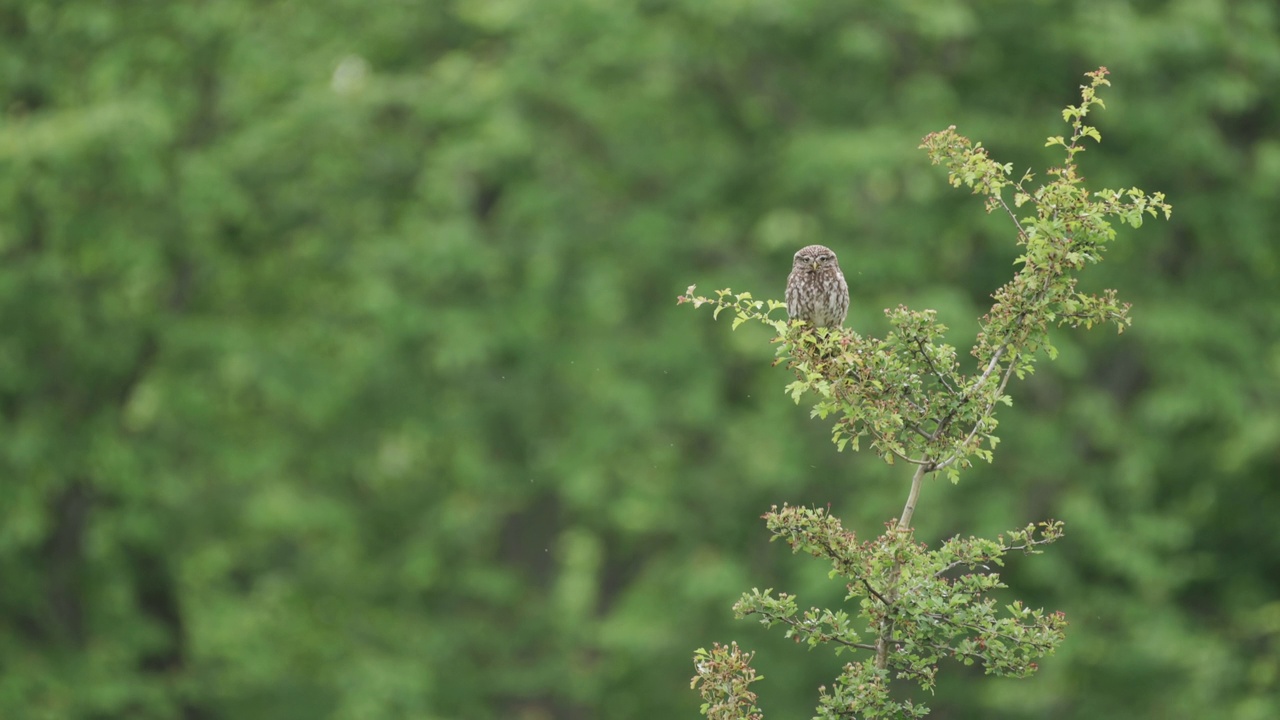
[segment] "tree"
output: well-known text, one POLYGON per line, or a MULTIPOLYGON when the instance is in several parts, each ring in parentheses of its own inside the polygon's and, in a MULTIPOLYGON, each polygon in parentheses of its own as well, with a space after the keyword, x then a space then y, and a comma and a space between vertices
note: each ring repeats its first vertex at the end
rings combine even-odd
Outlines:
MULTIPOLYGON (((1021 252, 1015 277, 997 291, 971 351, 978 369, 962 374, 955 347, 942 342, 947 329, 937 321, 935 310, 886 309, 892 330, 883 338, 866 337, 845 328, 810 328, 801 320, 784 321, 771 316, 786 305, 722 289, 714 299, 696 295, 692 285, 678 302, 734 311, 733 327, 757 320, 775 329, 779 355, 797 377, 787 389, 797 404, 806 393, 816 394, 811 417, 836 417, 832 439, 839 449, 858 449, 863 438, 884 463, 905 463, 914 469, 903 511, 877 539, 861 541, 826 510, 775 506, 764 516, 774 538, 832 563, 832 573, 847 580, 845 601, 858 606, 859 625, 845 609, 812 608, 801 613, 794 596, 753 589, 734 606, 737 617, 758 615, 763 625, 785 624, 787 636, 812 647, 831 642, 837 651, 866 650, 866 660, 847 664, 831 689, 820 688, 819 718, 925 716, 929 709, 911 699, 895 700, 889 689, 892 679, 910 680, 932 693, 940 660, 980 663, 989 674, 1025 677, 1037 669, 1034 660, 1053 651, 1064 638, 1065 616, 1010 603, 1001 615, 990 591, 1005 587, 994 570, 1011 551, 1033 554, 1062 535, 1062 523, 1047 520, 988 539, 953 537, 931 552, 915 539, 911 524, 926 476, 942 471, 954 483, 975 457, 990 462, 997 444, 996 406, 1012 402, 1006 390, 1011 377, 1030 374, 1041 351, 1051 359, 1058 353, 1047 337, 1050 326, 1087 327, 1114 324, 1120 332, 1129 324, 1128 305, 1118 302, 1114 289, 1091 295, 1077 291, 1079 273, 1099 260, 1116 235, 1110 218, 1138 228, 1146 217, 1172 214, 1161 192, 1148 195, 1141 189, 1089 191, 1076 159, 1088 140, 1101 141, 1099 130, 1085 122, 1092 109, 1105 107, 1096 92, 1109 84, 1106 67, 1088 73, 1079 103, 1062 111, 1072 134, 1050 137, 1045 145, 1063 150, 1063 165, 1046 170, 1048 181, 1035 187, 1030 171, 1011 183, 1012 165, 994 162, 984 147, 956 133, 954 127, 926 136, 921 147, 948 170, 949 181, 985 198, 987 211, 1007 215, 1021 252), (1012 205, 1003 195, 1012 188, 1012 205)), ((750 683, 758 681, 737 644, 697 651, 694 684, 704 696, 703 714, 718 720, 759 717, 750 683)))

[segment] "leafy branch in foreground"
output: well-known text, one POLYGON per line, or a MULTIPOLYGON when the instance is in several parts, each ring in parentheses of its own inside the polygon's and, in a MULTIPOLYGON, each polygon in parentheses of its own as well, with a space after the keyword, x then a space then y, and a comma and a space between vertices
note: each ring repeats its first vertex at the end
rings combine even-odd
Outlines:
MULTIPOLYGON (((1048 336, 1050 326, 1086 327, 1109 324, 1121 332, 1129 323, 1128 304, 1119 302, 1114 289, 1091 295, 1077 291, 1077 276, 1087 265, 1099 262, 1107 245, 1116 238, 1113 219, 1138 228, 1146 218, 1171 215, 1163 195, 1137 189, 1088 191, 1076 163, 1086 140, 1101 141, 1100 132, 1084 122, 1093 108, 1105 108, 1096 92, 1108 84, 1106 67, 1086 74, 1080 103, 1062 111, 1071 134, 1049 138, 1046 145, 1063 149, 1063 165, 1046 170, 1048 181, 1036 186, 1031 172, 1012 182, 1012 166, 991 160, 986 149, 950 128, 925 136, 922 145, 933 163, 946 167, 950 184, 983 196, 987 211, 1007 214, 1021 251, 1013 278, 995 292, 970 353, 977 364, 966 373, 934 310, 886 309, 891 328, 884 338, 864 337, 847 328, 814 328, 778 316, 785 304, 726 289, 706 298, 691 285, 677 302, 713 306, 715 316, 731 310, 734 328, 752 320, 774 329, 779 364, 785 362, 796 378, 786 388, 795 402, 810 397, 812 418, 834 419, 831 436, 839 449, 859 449, 864 440, 884 462, 912 465, 913 475, 904 509, 877 539, 861 542, 824 511, 782 506, 764 515, 774 537, 832 563, 832 574, 847 579, 847 602, 857 601, 858 628, 846 611, 813 608, 801 614, 792 596, 752 590, 734 606, 738 616, 758 615, 765 625, 784 624, 788 635, 811 646, 832 643, 837 652, 867 650, 868 659, 846 665, 832 689, 820 688, 819 718, 894 716, 921 717, 929 711, 924 706, 891 698, 889 680, 908 679, 931 692, 940 659, 982 664, 989 673, 1021 678, 1035 671, 1034 659, 1052 652, 1064 637, 1065 617, 1012 603, 999 612, 988 592, 1004 586, 992 570, 1012 551, 1034 553, 1063 534, 1060 522, 1034 524, 992 540, 951 538, 934 551, 914 540, 911 524, 925 476, 942 471, 954 482, 975 457, 990 462, 997 443, 996 406, 1012 402, 1005 391, 1011 378, 1032 372, 1039 354, 1057 356, 1048 336)), ((716 688, 739 687, 750 660, 734 648, 736 662, 700 662, 694 682, 704 693, 703 715, 716 718, 759 717, 754 694, 716 695, 716 688)))

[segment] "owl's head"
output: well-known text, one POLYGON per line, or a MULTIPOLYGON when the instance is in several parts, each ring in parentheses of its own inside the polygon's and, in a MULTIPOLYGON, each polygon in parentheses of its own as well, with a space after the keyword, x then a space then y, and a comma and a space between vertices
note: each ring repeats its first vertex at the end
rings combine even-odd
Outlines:
POLYGON ((809 245, 796 252, 793 261, 793 268, 800 269, 820 270, 826 268, 839 267, 836 255, 833 251, 822 245, 809 245))

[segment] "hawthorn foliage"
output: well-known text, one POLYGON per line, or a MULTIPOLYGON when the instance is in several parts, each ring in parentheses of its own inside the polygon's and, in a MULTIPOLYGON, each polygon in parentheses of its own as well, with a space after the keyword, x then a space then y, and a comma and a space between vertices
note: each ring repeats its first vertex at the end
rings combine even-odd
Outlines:
MULTIPOLYGON (((868 446, 885 462, 914 468, 904 509, 879 536, 864 540, 825 510, 776 505, 764 516, 773 538, 832 564, 831 574, 846 581, 846 608, 801 608, 794 595, 752 589, 733 606, 737 617, 755 616, 766 626, 781 625, 796 642, 864 655, 847 663, 831 687, 819 688, 818 718, 923 717, 929 708, 892 692, 891 679, 907 680, 931 692, 942 659, 980 665, 990 674, 1022 678, 1036 671, 1036 659, 1053 652, 1064 638, 1066 616, 1013 603, 998 608, 990 592, 1004 587, 996 570, 1010 553, 1034 554, 1063 535, 1060 521, 1035 522, 992 539, 953 537, 934 549, 915 539, 911 523, 925 477, 942 472, 954 483, 975 458, 990 462, 998 442, 996 407, 1010 404, 1009 379, 1031 373, 1039 356, 1057 356, 1048 334, 1050 327, 1129 326, 1128 304, 1120 302, 1114 289, 1091 295, 1076 289, 1079 273, 1098 262, 1116 235, 1116 221, 1139 228, 1147 217, 1169 217, 1171 210, 1162 193, 1147 193, 1137 188, 1089 190, 1079 169, 1078 155, 1101 134, 1086 122, 1091 111, 1105 108, 1098 89, 1109 85, 1106 67, 1087 73, 1080 103, 1062 110, 1071 133, 1048 138, 1046 145, 1062 149, 1062 165, 1046 169, 1042 182, 1028 171, 1015 181, 1012 166, 992 159, 982 144, 958 134, 954 126, 924 137, 921 148, 948 172, 948 182, 983 197, 987 211, 1006 215, 1020 252, 1013 277, 995 292, 965 363, 932 309, 887 308, 891 330, 883 338, 865 337, 848 328, 816 329, 785 319, 785 304, 723 289, 708 298, 691 286, 677 301, 732 312, 734 328, 753 320, 774 329, 778 363, 785 363, 796 378, 786 388, 795 402, 808 399, 813 417, 832 422, 832 437, 839 450, 868 446)), ((717 720, 760 717, 750 685, 760 679, 750 667, 750 656, 733 645, 697 650, 694 685, 703 696, 702 714, 717 720)))

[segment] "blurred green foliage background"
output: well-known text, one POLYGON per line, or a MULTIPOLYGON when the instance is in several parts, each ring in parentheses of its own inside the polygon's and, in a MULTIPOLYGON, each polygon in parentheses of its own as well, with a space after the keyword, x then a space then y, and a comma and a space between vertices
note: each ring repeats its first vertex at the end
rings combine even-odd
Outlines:
POLYGON ((766 716, 803 718, 844 659, 805 650, 730 615, 730 603, 753 585, 799 592, 803 603, 836 604, 842 593, 820 564, 768 543, 759 515, 776 502, 827 504, 868 537, 901 509, 908 472, 832 447, 826 427, 789 402, 764 329, 716 323, 673 302, 690 282, 779 298, 793 251, 814 241, 836 248, 853 290, 852 327, 880 333, 884 306, 936 307, 962 349, 1016 254, 1009 227, 926 163, 919 137, 953 123, 1021 171, 1055 161, 1043 144, 1090 69, 1111 68, 1100 144, 1081 157, 1090 184, 1168 192, 1174 219, 1126 231, 1089 281, 1134 303, 1132 331, 1057 332, 1062 357, 1013 387, 994 464, 926 487, 916 519, 921 539, 995 532, 1052 516, 1068 523, 1065 541, 1008 569, 1009 594, 1069 615, 1068 642, 1030 681, 994 680, 951 666, 930 703, 937 718, 1276 718, 1280 713, 1280 14, 1274 0, 983 2, 959 0, 541 0, 121 2, 73 0, 0 4, 0 718, 381 718, 563 720, 696 717, 691 650, 731 638, 756 651, 766 716))

